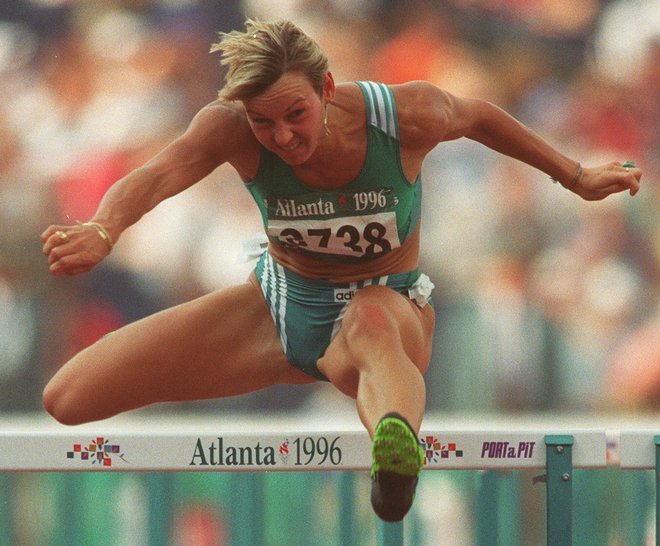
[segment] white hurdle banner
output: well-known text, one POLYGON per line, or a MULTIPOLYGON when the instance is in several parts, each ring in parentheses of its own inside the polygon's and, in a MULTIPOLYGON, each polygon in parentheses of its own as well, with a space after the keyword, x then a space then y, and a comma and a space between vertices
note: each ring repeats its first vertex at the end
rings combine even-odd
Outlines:
MULTIPOLYGON (((65 427, 46 417, 0 419, 0 472, 52 471, 61 472, 191 472, 340 471, 367 470, 371 467, 371 440, 357 418, 342 416, 267 415, 262 417, 230 415, 173 416, 138 413, 76 427, 65 427)), ((572 469, 601 469, 609 466, 624 469, 656 469, 656 478, 660 479, 660 419, 656 415, 634 418, 542 416, 458 416, 449 414, 427 416, 418 437, 425 451, 425 470, 475 470, 486 471, 542 469, 546 472, 540 478, 547 486, 548 544, 571 544, 572 469)), ((403 544, 403 525, 379 523, 379 535, 386 544, 403 544)), ((493 521, 485 520, 480 526, 488 533, 493 521)), ((493 543, 487 534, 479 539, 480 544, 493 543)), ((656 522, 660 514, 656 507, 656 522)))
MULTIPOLYGON (((211 419, 171 417, 137 418, 124 417, 76 427, 65 427, 47 418, 38 420, 17 418, 0 422, 0 471, 261 471, 368 470, 371 464, 371 441, 359 422, 349 419, 340 419, 331 423, 290 416, 256 418, 220 415, 211 419)), ((604 429, 561 425, 533 420, 523 425, 520 420, 500 421, 455 419, 450 416, 444 418, 430 418, 425 421, 419 436, 425 451, 425 470, 543 469, 546 464, 545 437, 571 433, 574 439, 572 464, 576 468, 604 468, 607 464, 608 431, 604 429)), ((654 468, 650 453, 625 450, 627 463, 636 468, 654 468)))

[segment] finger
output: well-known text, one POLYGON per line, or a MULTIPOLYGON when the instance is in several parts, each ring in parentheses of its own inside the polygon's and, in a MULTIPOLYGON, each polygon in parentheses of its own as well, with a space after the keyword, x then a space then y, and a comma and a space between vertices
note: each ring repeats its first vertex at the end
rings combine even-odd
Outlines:
POLYGON ((41 241, 44 243, 56 232, 63 229, 63 226, 55 225, 51 225, 40 235, 41 241))
POLYGON ((71 276, 90 271, 93 267, 92 265, 88 265, 68 266, 59 262, 50 267, 50 271, 52 275, 57 276, 71 276))
POLYGON ((617 163, 618 166, 623 169, 627 172, 633 173, 636 178, 641 179, 642 171, 635 162, 630 161, 626 161, 623 163, 617 163))
POLYGON ((55 230, 48 238, 46 242, 43 247, 43 254, 50 255, 54 249, 65 245, 70 242, 69 235, 63 230, 55 230))
POLYGON ((641 169, 636 168, 624 167, 626 173, 622 176, 627 189, 629 189, 631 195, 635 195, 639 191, 640 187, 640 182, 642 173, 641 169))
POLYGON ((631 195, 635 195, 639 191, 641 184, 642 170, 638 168, 633 168, 630 172, 633 176, 632 185, 630 191, 631 195))
POLYGON ((56 263, 50 265, 49 269, 52 275, 57 276, 63 276, 67 274, 66 269, 65 267, 60 264, 56 263))
POLYGON ((42 248, 42 252, 47 256, 49 256, 53 249, 57 246, 57 242, 55 238, 54 239, 51 235, 46 241, 42 248))
POLYGON ((63 261, 57 260, 53 261, 49 260, 49 269, 52 274, 57 275, 61 275, 65 274, 66 269, 66 265, 63 261))
POLYGON ((52 274, 57 276, 62 275, 74 275, 83 272, 89 271, 93 266, 87 263, 80 263, 74 254, 70 254, 53 261, 49 264, 49 268, 52 274))
POLYGON ((82 266, 73 268, 69 268, 63 266, 59 267, 51 268, 50 271, 53 276, 72 276, 77 275, 81 273, 85 273, 91 270, 93 268, 89 266, 82 266))
POLYGON ((48 255, 48 264, 51 265, 56 262, 63 259, 68 256, 72 256, 75 252, 74 250, 72 253, 72 247, 67 243, 62 244, 56 244, 56 246, 52 247, 47 255, 48 255))
POLYGON ((628 189, 628 187, 626 184, 619 182, 614 182, 604 187, 598 188, 593 190, 586 195, 585 194, 585 199, 595 201, 604 199, 608 196, 615 193, 619 193, 628 189))
POLYGON ((610 195, 610 194, 623 192, 631 188, 627 181, 618 181, 600 189, 605 195, 610 195))

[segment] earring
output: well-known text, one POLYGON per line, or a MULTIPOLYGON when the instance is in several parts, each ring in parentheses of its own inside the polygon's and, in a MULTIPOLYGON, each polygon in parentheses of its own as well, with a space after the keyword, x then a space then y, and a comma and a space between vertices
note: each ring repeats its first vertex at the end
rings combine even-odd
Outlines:
POLYGON ((330 130, 328 126, 327 120, 328 116, 328 109, 326 104, 324 120, 323 122, 325 134, 325 136, 329 136, 331 134, 330 130))

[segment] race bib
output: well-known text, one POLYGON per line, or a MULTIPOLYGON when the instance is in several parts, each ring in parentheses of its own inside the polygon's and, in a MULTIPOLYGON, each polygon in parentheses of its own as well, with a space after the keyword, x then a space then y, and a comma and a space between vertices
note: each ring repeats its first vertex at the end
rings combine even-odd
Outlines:
POLYGON ((388 252, 400 246, 396 222, 396 213, 392 211, 372 214, 322 219, 300 218, 283 220, 269 219, 267 229, 268 236, 276 239, 284 246, 306 252, 345 256, 357 258, 374 257, 388 252))

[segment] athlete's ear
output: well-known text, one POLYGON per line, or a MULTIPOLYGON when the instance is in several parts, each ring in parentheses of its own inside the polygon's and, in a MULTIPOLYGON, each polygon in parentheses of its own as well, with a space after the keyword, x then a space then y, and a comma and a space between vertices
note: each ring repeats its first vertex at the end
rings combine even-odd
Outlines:
POLYGON ((323 87, 323 97, 326 102, 330 102, 334 99, 335 91, 335 84, 334 79, 331 72, 329 70, 326 74, 323 87))

